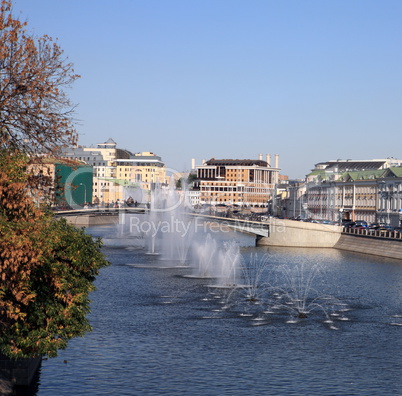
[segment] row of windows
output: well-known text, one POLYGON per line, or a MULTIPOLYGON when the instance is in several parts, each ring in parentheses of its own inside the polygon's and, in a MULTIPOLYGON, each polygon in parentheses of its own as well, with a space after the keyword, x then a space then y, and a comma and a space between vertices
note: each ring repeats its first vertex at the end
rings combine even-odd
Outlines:
POLYGON ((105 166, 107 165, 106 162, 100 162, 96 163, 96 159, 95 158, 85 157, 74 157, 74 160, 78 160, 88 162, 92 162, 92 165, 95 166, 105 166))
MULTIPOLYGON (((308 203, 310 207, 314 207, 318 208, 322 206, 325 207, 337 207, 350 206, 350 207, 354 204, 355 207, 368 208, 374 209, 377 207, 375 198, 371 198, 363 197, 364 198, 354 200, 350 199, 342 200, 337 198, 334 205, 333 200, 327 200, 309 199, 308 203)), ((394 199, 390 200, 380 200, 378 205, 379 209, 384 209, 399 210, 402 206, 402 199, 394 199)))
POLYGON ((124 168, 124 171, 122 167, 117 167, 117 170, 120 172, 129 172, 134 170, 137 172, 147 172, 152 173, 159 172, 160 170, 156 168, 139 168, 136 166, 132 166, 134 167, 124 168))

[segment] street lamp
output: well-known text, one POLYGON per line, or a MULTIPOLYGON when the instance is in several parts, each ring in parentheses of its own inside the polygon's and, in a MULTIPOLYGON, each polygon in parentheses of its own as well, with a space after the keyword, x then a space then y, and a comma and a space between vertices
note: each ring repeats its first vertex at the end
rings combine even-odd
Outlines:
POLYGON ((86 194, 87 192, 86 185, 82 183, 79 183, 81 184, 79 185, 84 187, 84 205, 85 205, 87 200, 86 198, 87 194, 86 194))
POLYGON ((355 180, 353 179, 351 179, 352 185, 352 221, 354 221, 356 220, 355 216, 356 202, 356 189, 355 180))
POLYGON ((342 208, 340 208, 339 211, 339 224, 341 227, 343 218, 343 213, 344 209, 342 208))

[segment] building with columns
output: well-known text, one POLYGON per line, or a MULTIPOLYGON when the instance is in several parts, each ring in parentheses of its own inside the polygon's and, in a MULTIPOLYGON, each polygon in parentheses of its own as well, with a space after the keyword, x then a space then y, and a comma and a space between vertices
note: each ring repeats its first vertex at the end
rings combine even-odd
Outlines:
POLYGON ((289 188, 287 198, 283 203, 286 217, 296 217, 337 222, 344 220, 362 220, 368 223, 384 223, 396 227, 401 225, 402 215, 402 160, 389 158, 377 160, 350 160, 344 161, 340 160, 317 164, 311 173, 307 175, 305 183, 300 183, 297 187, 289 188))
POLYGON ((246 206, 266 206, 272 195, 278 182, 279 166, 279 156, 275 154, 275 166, 270 166, 271 159, 270 154, 266 155, 266 160, 262 160, 262 154, 260 154, 258 159, 217 159, 213 158, 208 161, 203 161, 202 165, 196 166, 197 172, 197 180, 194 186, 200 190, 200 203, 213 205, 220 204, 246 206))

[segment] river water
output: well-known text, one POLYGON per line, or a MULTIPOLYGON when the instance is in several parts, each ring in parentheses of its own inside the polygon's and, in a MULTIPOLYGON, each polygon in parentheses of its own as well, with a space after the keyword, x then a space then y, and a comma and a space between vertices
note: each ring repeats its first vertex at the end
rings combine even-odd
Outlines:
MULTIPOLYGON (((142 248, 103 247, 112 265, 102 270, 96 281, 97 290, 91 294, 91 312, 89 316, 93 331, 80 338, 71 340, 66 350, 60 352, 58 357, 43 362, 35 388, 30 393, 42 396, 67 395, 402 395, 402 262, 329 249, 314 249, 254 247, 252 238, 234 233, 223 237, 239 243, 244 262, 253 262, 255 267, 264 267, 263 276, 273 278, 260 280, 266 294, 256 301, 247 301, 247 290, 216 288, 211 279, 185 277, 192 271, 187 268, 162 268, 158 256, 146 255, 142 248), (298 318, 285 296, 292 297, 288 280, 305 292, 307 318, 298 318), (314 304, 314 296, 324 297, 319 306, 314 304), (314 271, 315 276, 312 282, 309 277, 314 271)), ((107 234, 109 227, 88 230, 94 234, 107 234)))

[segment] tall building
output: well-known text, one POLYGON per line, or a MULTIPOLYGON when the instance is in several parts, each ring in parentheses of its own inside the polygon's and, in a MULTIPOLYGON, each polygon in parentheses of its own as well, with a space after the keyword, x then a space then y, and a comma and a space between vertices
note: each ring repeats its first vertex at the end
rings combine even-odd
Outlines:
POLYGON ((197 171, 197 180, 196 185, 200 192, 200 204, 220 204, 246 206, 266 206, 275 189, 278 182, 279 166, 278 168, 279 156, 275 155, 275 167, 270 166, 270 155, 268 154, 265 162, 262 158, 261 154, 257 160, 249 159, 211 159, 196 167, 197 171))

